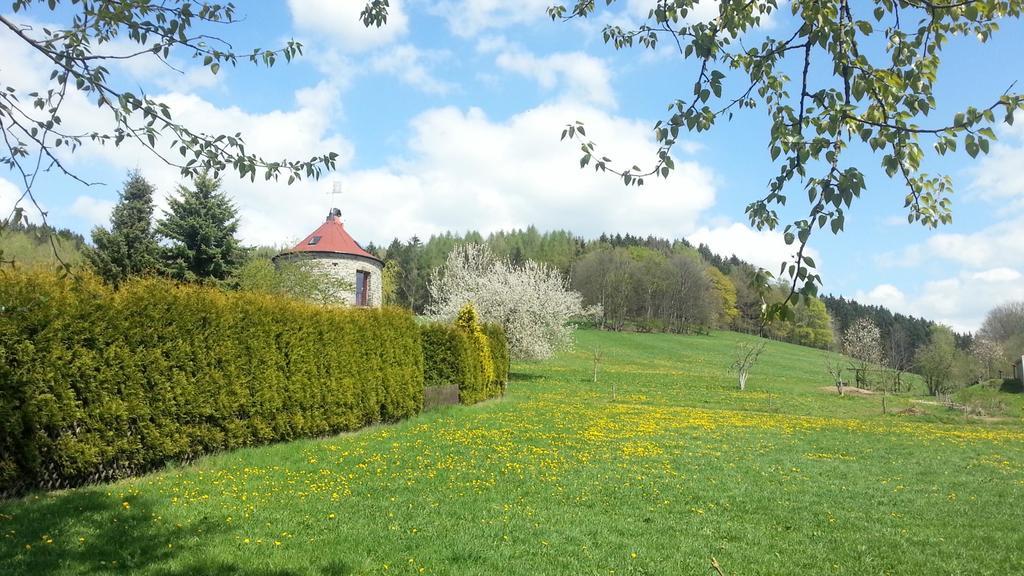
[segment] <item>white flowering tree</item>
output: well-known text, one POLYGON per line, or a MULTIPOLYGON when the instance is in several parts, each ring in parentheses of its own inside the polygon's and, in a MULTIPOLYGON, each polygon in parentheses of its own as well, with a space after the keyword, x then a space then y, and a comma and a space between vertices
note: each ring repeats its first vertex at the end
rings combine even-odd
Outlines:
POLYGON ((860 318, 849 327, 844 335, 842 340, 844 352, 853 359, 851 366, 856 372, 859 386, 866 382, 868 366, 881 364, 883 357, 880 331, 877 325, 871 320, 867 318, 860 318))
POLYGON ((450 253, 444 264, 433 272, 429 284, 430 303, 426 313, 440 321, 451 321, 466 303, 472 302, 483 321, 501 324, 506 330, 511 356, 522 359, 543 359, 572 346, 574 326, 570 322, 572 318, 596 314, 594 310, 584 308, 580 294, 568 289, 566 279, 554 268, 531 261, 518 265, 496 257, 484 245, 466 244, 457 247, 450 253))

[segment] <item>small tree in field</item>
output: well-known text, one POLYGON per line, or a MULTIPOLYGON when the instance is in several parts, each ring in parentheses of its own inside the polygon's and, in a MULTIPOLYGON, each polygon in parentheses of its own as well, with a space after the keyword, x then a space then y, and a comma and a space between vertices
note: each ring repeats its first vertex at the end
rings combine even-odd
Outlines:
POLYGON ((746 342, 740 344, 737 348, 735 354, 735 359, 731 367, 737 372, 739 388, 741 391, 745 390, 746 382, 749 374, 765 347, 765 342, 758 342, 754 343, 746 342))
POLYGON ((998 369, 1000 362, 1004 356, 1004 351, 998 342, 984 336, 979 336, 975 338, 970 350, 970 354, 976 362, 977 370, 975 375, 977 379, 982 379, 991 378, 998 373, 998 369))
POLYGON ((541 359, 549 357, 557 351, 571 346, 574 329, 569 320, 591 313, 583 307, 581 295, 567 288, 565 279, 556 269, 529 260, 520 265, 496 258, 484 245, 467 244, 457 247, 450 253, 444 265, 433 272, 429 286, 431 302, 426 312, 440 321, 453 320, 466 303, 473 302, 482 321, 501 324, 506 330, 511 355, 516 358, 541 359))
POLYGON ((866 318, 860 318, 849 327, 843 338, 843 344, 844 352, 854 360, 851 367, 857 371, 857 384, 864 384, 866 371, 869 365, 877 365, 881 363, 883 357, 880 330, 874 322, 866 318))
POLYGON ((924 378, 929 394, 937 396, 949 393, 954 387, 953 379, 958 353, 955 344, 955 338, 951 329, 942 325, 934 325, 931 330, 930 340, 928 344, 918 349, 914 359, 919 372, 924 378))
POLYGON ((842 376, 843 361, 840 355, 830 349, 826 354, 824 360, 824 365, 826 370, 830 376, 839 396, 844 396, 844 383, 842 376))

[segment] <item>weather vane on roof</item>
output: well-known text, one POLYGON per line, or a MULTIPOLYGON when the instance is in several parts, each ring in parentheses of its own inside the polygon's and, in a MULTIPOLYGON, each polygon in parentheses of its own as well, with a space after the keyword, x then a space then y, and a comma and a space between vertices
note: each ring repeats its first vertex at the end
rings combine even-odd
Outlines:
POLYGON ((328 193, 331 197, 331 202, 330 215, 341 216, 340 210, 337 206, 337 202, 336 197, 343 193, 341 180, 335 180, 333 183, 332 188, 328 193))
POLYGON ((328 192, 332 197, 332 202, 334 201, 334 197, 343 193, 342 184, 338 179, 333 182, 332 188, 330 192, 328 192))

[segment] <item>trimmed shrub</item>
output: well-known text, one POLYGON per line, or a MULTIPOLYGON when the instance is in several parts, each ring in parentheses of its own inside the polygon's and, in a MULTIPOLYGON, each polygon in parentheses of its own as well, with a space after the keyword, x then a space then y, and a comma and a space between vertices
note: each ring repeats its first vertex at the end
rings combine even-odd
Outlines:
POLYGON ((503 394, 508 382, 510 367, 510 355, 508 341, 506 333, 504 329, 500 324, 494 323, 486 323, 482 327, 488 339, 494 369, 495 381, 499 389, 499 392, 503 394))
POLYGON ((351 430, 374 423, 395 421, 419 413, 423 400, 423 351, 419 329, 409 313, 391 309, 380 310, 324 308, 281 297, 250 293, 231 293, 155 279, 132 280, 115 293, 92 277, 61 279, 51 273, 8 272, 0 283, 0 495, 32 487, 57 488, 137 474, 171 460, 187 460, 212 451, 351 430))
POLYGON ((454 326, 438 323, 427 324, 421 327, 424 356, 424 382, 426 387, 458 385, 460 403, 471 404, 502 394, 507 383, 509 360, 508 346, 503 329, 498 325, 488 325, 470 324, 468 314, 462 325, 454 326), (476 326, 473 332, 467 332, 467 326, 476 326))
POLYGON ((470 345, 467 359, 472 377, 468 379, 460 389, 460 401, 464 404, 471 404, 482 401, 500 394, 501 390, 495 377, 495 368, 488 338, 484 332, 472 303, 467 303, 461 309, 454 322, 455 328, 466 336, 470 345))
POLYGON ((469 338, 461 331, 452 326, 439 323, 432 323, 420 327, 424 358, 424 387, 458 385, 461 389, 464 383, 475 377, 471 371, 471 362, 468 356, 471 352, 469 338))

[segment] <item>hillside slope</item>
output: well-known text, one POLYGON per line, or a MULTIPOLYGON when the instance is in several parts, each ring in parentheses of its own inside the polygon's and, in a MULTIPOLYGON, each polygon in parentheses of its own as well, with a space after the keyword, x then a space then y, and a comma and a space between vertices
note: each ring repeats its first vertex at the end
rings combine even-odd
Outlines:
POLYGON ((729 333, 689 336, 582 332, 577 350, 545 363, 517 363, 506 397, 472 407, 446 407, 398 424, 340 436, 234 451, 137 479, 0 503, 0 574, 288 574, 475 575, 514 574, 708 574, 713 560, 729 575, 1024 574, 1024 507, 1011 504, 1024 499, 1024 430, 1019 423, 993 426, 980 419, 949 424, 922 422, 920 416, 880 415, 877 397, 840 398, 821 390, 820 351, 772 342, 745 392, 736 392, 728 368, 732 345, 750 337, 729 333), (600 345, 604 357, 597 385, 592 382, 592 349, 600 345))
MULTIPOLYGON (((776 412, 798 415, 852 417, 881 415, 882 394, 869 395, 851 394, 838 398, 825 367, 826 351, 775 341, 765 341, 766 347, 751 373, 744 392, 738 390, 736 374, 731 368, 739 343, 756 341, 756 337, 733 332, 717 331, 705 336, 621 333, 586 330, 578 332, 576 350, 549 362, 522 365, 521 370, 532 377, 559 377, 568 385, 611 398, 613 386, 618 400, 664 405, 705 407, 776 412), (593 356, 600 349, 598 384, 592 384, 593 356)), ((912 400, 923 399, 924 390, 919 376, 904 373, 903 379, 913 388, 910 394, 886 397, 886 411, 899 411, 920 404, 912 400)), ((942 411, 930 410, 935 418, 943 416, 942 411)), ((853 381, 852 373, 845 377, 853 381)))

